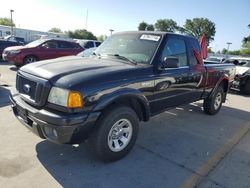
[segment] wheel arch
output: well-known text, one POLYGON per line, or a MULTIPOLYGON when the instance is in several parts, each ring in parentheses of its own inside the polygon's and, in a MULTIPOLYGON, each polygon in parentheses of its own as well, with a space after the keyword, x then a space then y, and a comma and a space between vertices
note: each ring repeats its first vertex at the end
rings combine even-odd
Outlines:
POLYGON ((229 78, 227 77, 221 77, 215 86, 211 93, 209 97, 213 97, 215 94, 217 89, 218 89, 221 85, 224 91, 223 103, 224 102, 226 101, 226 96, 229 89, 229 78))
POLYGON ((23 59, 23 64, 25 64, 25 59, 28 57, 35 57, 38 61, 39 59, 40 58, 36 55, 32 54, 27 54, 29 55, 25 55, 23 59))
POLYGON ((93 110, 96 111, 102 111, 106 109, 108 109, 115 105, 124 105, 132 108, 136 113, 140 121, 148 121, 150 116, 149 102, 148 101, 144 95, 139 91, 134 89, 127 89, 123 90, 120 90, 106 96, 102 98, 100 98, 100 102, 95 106, 93 110))

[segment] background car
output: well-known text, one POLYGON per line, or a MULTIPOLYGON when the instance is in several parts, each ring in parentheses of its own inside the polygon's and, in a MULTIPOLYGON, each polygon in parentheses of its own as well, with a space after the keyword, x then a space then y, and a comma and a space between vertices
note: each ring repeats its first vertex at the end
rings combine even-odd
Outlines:
POLYGON ((9 62, 14 64, 18 67, 33 62, 41 60, 51 59, 64 56, 76 55, 80 52, 84 50, 79 44, 73 41, 69 41, 58 39, 41 39, 30 43, 24 46, 18 46, 6 48, 3 52, 3 59, 7 60, 9 62))
POLYGON ((221 63, 226 59, 224 57, 220 57, 210 56, 206 59, 205 60, 206 62, 210 62, 211 64, 214 63, 221 63))
POLYGON ((93 53, 97 48, 95 46, 94 48, 90 48, 83 51, 76 55, 79 56, 84 57, 88 57, 92 55, 93 53))
POLYGON ((12 35, 7 35, 9 36, 6 36, 2 39, 9 41, 17 42, 23 45, 26 44, 25 39, 21 37, 17 37, 12 35))
POLYGON ((100 41, 92 40, 77 39, 76 41, 75 39, 76 42, 80 44, 82 48, 87 49, 97 47, 102 43, 100 41))
POLYGON ((2 59, 2 54, 5 48, 13 46, 18 46, 23 45, 21 43, 17 42, 4 40, 0 40, 0 59, 2 59))
POLYGON ((233 82, 231 89, 240 91, 244 93, 245 94, 250 95, 250 57, 241 57, 243 58, 237 57, 233 57, 228 59, 222 62, 225 63, 232 63, 236 65, 236 75, 233 82))

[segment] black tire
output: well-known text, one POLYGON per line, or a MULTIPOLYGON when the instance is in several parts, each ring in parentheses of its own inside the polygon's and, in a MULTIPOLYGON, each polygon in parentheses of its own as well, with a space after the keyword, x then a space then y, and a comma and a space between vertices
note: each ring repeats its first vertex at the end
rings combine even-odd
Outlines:
POLYGON ((19 68, 23 65, 19 64, 13 64, 17 67, 15 68, 19 68))
MULTIPOLYGON (((91 146, 91 148, 98 158, 105 162, 109 162, 118 160, 122 158, 130 152, 134 145, 136 141, 138 135, 139 129, 139 120, 134 110, 128 107, 124 106, 116 106, 107 111, 103 113, 101 118, 97 122, 97 126, 93 133, 90 137, 88 141, 91 146), (123 121, 131 123, 126 126, 128 127, 124 126, 124 129, 128 128, 129 131, 132 126, 132 132, 128 133, 116 131, 115 129, 119 124, 125 123, 123 121), (120 140, 113 135, 117 134, 121 134, 121 139, 120 140), (123 142, 121 141, 123 137, 125 138, 129 138, 127 142, 123 142), (113 140, 117 140, 118 146, 120 146, 116 148, 113 140), (119 149, 124 148, 119 151, 111 151, 117 149, 119 149)), ((120 136, 115 135, 118 137, 120 136)))
POLYGON ((34 62, 38 61, 38 58, 36 56, 30 55, 26 57, 25 57, 24 61, 24 65, 34 62))
POLYGON ((205 99, 203 105, 204 111, 205 113, 210 115, 214 115, 218 113, 220 109, 221 108, 225 93, 224 94, 224 90, 222 86, 219 86, 216 90, 213 96, 209 97, 205 99))
POLYGON ((243 90, 244 94, 249 95, 250 95, 250 79, 248 79, 245 84, 243 90))

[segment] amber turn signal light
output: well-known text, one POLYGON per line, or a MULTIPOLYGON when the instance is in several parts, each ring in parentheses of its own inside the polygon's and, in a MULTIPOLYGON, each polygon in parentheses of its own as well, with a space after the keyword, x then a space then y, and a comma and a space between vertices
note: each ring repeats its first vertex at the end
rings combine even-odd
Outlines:
POLYGON ((70 108, 82 108, 83 106, 83 100, 79 92, 70 91, 68 97, 67 107, 70 108))

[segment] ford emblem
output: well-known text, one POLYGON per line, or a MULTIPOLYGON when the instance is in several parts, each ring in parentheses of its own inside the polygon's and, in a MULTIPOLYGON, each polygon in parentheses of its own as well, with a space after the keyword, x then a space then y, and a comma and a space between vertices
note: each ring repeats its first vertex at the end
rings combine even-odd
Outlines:
POLYGON ((30 91, 30 85, 29 84, 25 84, 23 87, 24 91, 28 94, 30 91))

